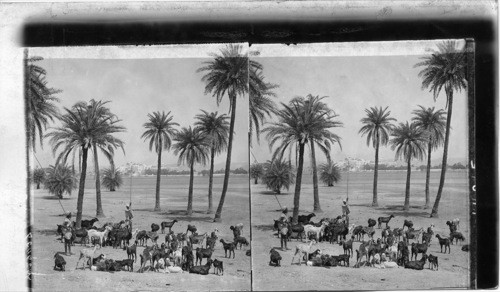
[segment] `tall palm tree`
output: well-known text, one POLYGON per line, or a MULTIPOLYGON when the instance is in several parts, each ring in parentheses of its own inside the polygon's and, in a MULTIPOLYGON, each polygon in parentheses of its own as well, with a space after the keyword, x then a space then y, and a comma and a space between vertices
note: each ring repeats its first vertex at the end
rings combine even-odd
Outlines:
POLYGON ((413 111, 414 116, 412 120, 417 126, 427 133, 428 137, 427 157, 426 181, 425 192, 425 209, 429 208, 430 204, 429 189, 430 174, 431 162, 431 152, 441 146, 444 142, 444 137, 446 121, 446 113, 444 110, 440 109, 436 111, 434 107, 425 108, 419 104, 419 109, 413 111))
POLYGON ((422 57, 422 61, 414 65, 414 67, 425 67, 418 75, 422 78, 422 89, 428 88, 433 94, 434 100, 436 100, 443 87, 446 95, 446 106, 448 110, 447 114, 446 129, 442 162, 442 167, 439 186, 434 205, 430 217, 434 217, 438 216, 438 210, 444 184, 447 165, 447 160, 450 128, 452 115, 453 101, 453 97, 454 91, 460 91, 467 87, 466 74, 466 67, 465 54, 463 49, 457 49, 457 44, 453 41, 446 41, 438 45, 438 51, 434 50, 431 55, 422 57))
POLYGON ((427 140, 426 133, 414 123, 410 124, 407 122, 405 123, 401 123, 396 127, 395 127, 390 135, 394 137, 390 140, 391 148, 392 150, 396 150, 395 158, 403 160, 407 163, 407 177, 405 195, 404 211, 409 211, 410 188, 411 168, 411 161, 414 157, 419 160, 423 160, 425 153, 425 147, 427 140))
POLYGON ((54 155, 56 154, 59 148, 63 148, 57 157, 56 164, 59 164, 60 160, 64 164, 71 153, 78 148, 82 148, 82 163, 79 184, 76 224, 79 229, 81 222, 87 164, 88 151, 93 147, 95 141, 100 141, 105 137, 109 137, 118 132, 122 132, 126 129, 119 125, 120 120, 109 117, 104 118, 96 114, 95 108, 89 106, 85 103, 78 103, 70 109, 64 108, 65 114, 60 117, 61 126, 53 129, 53 131, 44 136, 50 137, 50 141, 54 155))
POLYGON ((280 194, 282 188, 289 189, 290 185, 294 183, 293 172, 293 168, 289 162, 281 159, 274 159, 276 160, 266 162, 265 171, 262 177, 263 184, 266 184, 267 188, 273 191, 278 194, 280 194))
MULTIPOLYGON (((96 184, 96 217, 100 218, 105 217, 102 206, 101 189, 100 173, 98 157, 98 149, 102 152, 109 161, 112 161, 114 156, 114 149, 119 148, 124 152, 124 143, 119 139, 111 135, 103 135, 93 140, 92 143, 94 158, 95 184, 96 184)), ((89 111, 89 115, 100 119, 112 121, 113 120, 118 120, 117 116, 112 113, 108 107, 105 106, 110 102, 108 101, 98 101, 91 99, 88 105, 85 103, 78 103, 74 106, 87 106, 89 111)), ((76 150, 72 152, 75 154, 76 150)))
POLYGON ((341 179, 341 174, 340 167, 335 163, 330 160, 329 162, 320 165, 319 169, 320 171, 320 178, 323 183, 328 186, 331 187, 341 179))
POLYGON ((103 170, 103 177, 102 184, 110 191, 115 191, 117 187, 118 189, 123 183, 123 179, 121 171, 115 169, 111 167, 103 170))
POLYGON ((306 143, 313 141, 320 141, 319 137, 329 138, 332 134, 327 129, 338 126, 339 122, 331 120, 333 116, 325 115, 320 118, 311 112, 313 108, 311 103, 305 103, 299 99, 292 99, 288 105, 282 103, 282 109, 276 113, 279 121, 270 123, 261 131, 265 134, 271 148, 279 141, 279 144, 274 151, 272 160, 281 159, 287 149, 296 146, 298 149, 298 162, 295 183, 294 203, 293 214, 293 222, 297 223, 300 200, 301 183, 303 168, 304 152, 306 143))
POLYGON ((388 107, 382 108, 372 107, 369 109, 365 109, 367 117, 362 118, 361 121, 364 125, 359 131, 362 135, 362 136, 367 135, 367 146, 370 146, 370 141, 375 149, 375 162, 374 173, 372 206, 378 206, 378 195, 377 191, 378 175, 379 149, 381 145, 387 145, 389 138, 389 134, 393 126, 391 122, 397 120, 389 116, 391 111, 387 111, 388 107))
POLYGON ((73 189, 75 189, 77 183, 76 176, 75 178, 73 172, 67 165, 59 164, 61 165, 51 166, 48 171, 46 180, 44 182, 44 186, 50 193, 55 195, 60 199, 62 199, 65 192, 71 195, 73 189))
POLYGON ((154 211, 160 211, 160 188, 161 166, 161 155, 163 150, 169 150, 171 146, 173 136, 176 132, 175 126, 179 126, 179 124, 172 121, 173 119, 169 111, 166 115, 164 111, 162 112, 153 112, 152 114, 148 114, 149 121, 143 125, 147 130, 142 134, 141 138, 148 140, 149 138, 149 150, 153 152, 153 146, 158 156, 157 169, 156 194, 156 198, 154 211))
POLYGON ((42 168, 36 168, 33 172, 33 182, 37 185, 36 189, 40 189, 40 184, 43 183, 46 178, 46 173, 44 169, 42 168))
POLYGON ((309 140, 311 143, 309 144, 311 152, 311 163, 313 178, 313 189, 314 207, 313 211, 317 213, 322 211, 319 199, 319 191, 316 160, 315 147, 316 145, 325 155, 328 162, 330 159, 331 144, 338 143, 341 148, 340 140, 341 140, 339 136, 321 127, 321 120, 330 120, 329 128, 344 126, 341 122, 333 120, 335 118, 339 116, 325 104, 322 100, 326 98, 326 96, 320 97, 309 94, 305 97, 295 97, 294 99, 301 103, 304 110, 304 114, 308 116, 306 119, 310 121, 310 123, 317 123, 316 131, 311 132, 309 140))
POLYGON ((28 58, 26 50, 25 55, 25 97, 27 125, 28 135, 27 134, 28 141, 27 146, 36 152, 36 138, 38 135, 40 142, 40 146, 43 147, 43 133, 50 121, 54 122, 54 118, 58 116, 59 112, 54 102, 59 102, 59 99, 54 96, 62 91, 60 90, 48 87, 48 83, 46 79, 47 71, 36 63, 42 61, 42 57, 35 56, 28 58))
POLYGON ((213 54, 214 59, 203 63, 203 66, 198 69, 197 72, 206 72, 202 79, 205 83, 205 94, 211 93, 216 99, 218 106, 225 95, 228 96, 230 103, 230 114, 231 114, 228 145, 224 179, 222 191, 218 207, 215 215, 214 222, 220 222, 222 210, 227 192, 230 172, 232 147, 236 114, 236 104, 238 95, 242 96, 248 92, 249 72, 256 70, 261 70, 262 66, 257 62, 249 59, 247 55, 242 53, 242 46, 230 44, 223 49, 222 48, 219 55, 213 54))
POLYGON ((252 139, 254 131, 258 142, 260 141, 260 126, 265 122, 266 118, 271 116, 276 110, 276 105, 272 98, 277 96, 272 90, 278 87, 278 85, 266 82, 261 70, 252 70, 249 75, 249 112, 250 116, 249 127, 249 143, 252 144, 252 139))
POLYGON ((201 133, 208 137, 210 141, 210 164, 209 181, 208 198, 209 204, 207 212, 209 214, 213 213, 212 191, 213 187, 214 157, 224 151, 228 147, 229 126, 228 117, 223 114, 220 115, 216 112, 209 113, 203 110, 201 114, 196 115, 196 120, 195 125, 201 133))
POLYGON ((178 164, 186 163, 190 168, 190 177, 188 195, 187 215, 192 215, 193 191, 194 169, 194 163, 201 163, 205 165, 208 158, 208 151, 213 146, 211 137, 209 138, 198 128, 191 129, 191 125, 189 128, 182 128, 174 137, 175 144, 173 145, 174 153, 175 155, 179 155, 178 164))

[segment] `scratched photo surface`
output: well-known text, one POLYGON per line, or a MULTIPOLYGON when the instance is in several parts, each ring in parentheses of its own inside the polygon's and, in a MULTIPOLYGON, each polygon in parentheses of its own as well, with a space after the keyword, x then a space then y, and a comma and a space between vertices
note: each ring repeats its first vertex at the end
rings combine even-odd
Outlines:
POLYGON ((27 116, 34 125, 31 144, 33 183, 31 188, 32 282, 34 291, 104 290, 119 291, 142 290, 171 291, 218 290, 251 290, 250 226, 248 172, 248 61, 246 44, 218 44, 213 45, 127 47, 90 47, 28 48, 26 65, 30 74, 28 95, 33 111, 27 116), (226 161, 229 150, 231 154, 228 182, 224 188, 226 161), (234 255, 226 258, 222 241, 231 244, 234 255), (66 223, 67 213, 71 213, 70 223, 66 223))
POLYGON ((259 63, 265 81, 250 107, 262 116, 258 131, 252 133, 250 150, 253 290, 357 290, 466 288, 470 286, 469 233, 468 121, 465 40, 436 40, 430 41, 300 44, 296 45, 251 45, 251 60, 259 63), (447 166, 441 192, 440 182, 444 152, 447 166))

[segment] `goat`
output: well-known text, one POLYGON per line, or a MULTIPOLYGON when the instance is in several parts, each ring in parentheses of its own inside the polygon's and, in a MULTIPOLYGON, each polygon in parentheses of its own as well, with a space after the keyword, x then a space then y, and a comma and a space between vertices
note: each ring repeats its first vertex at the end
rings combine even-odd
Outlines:
POLYGON ((215 274, 217 270, 217 275, 218 275, 220 271, 223 276, 224 271, 223 264, 223 262, 216 259, 215 258, 213 262, 214 270, 214 274, 215 274))
POLYGON ((195 234, 197 233, 192 234, 189 238, 191 245, 198 244, 203 245, 203 241, 207 238, 207 234, 205 231, 205 233, 201 235, 195 234))
POLYGON ((88 231, 84 228, 80 228, 82 229, 75 229, 73 233, 75 237, 80 238, 81 238, 81 244, 85 244, 88 239, 88 231))
POLYGON ((88 230, 88 234, 89 238, 96 237, 100 238, 99 239, 99 244, 101 247, 103 243, 107 238, 107 236, 112 229, 112 227, 110 226, 106 226, 104 231, 100 232, 101 231, 92 230, 88 230))
POLYGON ((357 260, 356 265, 358 268, 362 258, 366 256, 366 261, 364 265, 366 265, 369 261, 368 249, 370 245, 370 242, 363 242, 356 251, 357 255, 357 260))
POLYGON ((354 237, 353 235, 349 241, 341 240, 338 244, 343 246, 344 254, 348 254, 350 258, 352 255, 353 257, 353 245, 354 237))
POLYGON ((52 269, 56 270, 57 268, 62 271, 65 271, 65 268, 66 262, 64 258, 64 257, 61 256, 59 252, 57 252, 54 256, 54 268, 52 269))
POLYGON ((91 265, 95 265, 102 261, 104 261, 106 258, 104 254, 100 254, 100 255, 92 259, 91 265))
MULTIPOLYGON (((189 271, 192 266, 193 268, 194 264, 194 260, 192 252, 187 254, 186 255, 186 259, 183 261, 182 266, 182 270, 189 271)), ((184 250, 183 251, 184 253, 184 250)))
POLYGON ((287 228, 288 228, 288 232, 287 237, 289 241, 292 237, 303 240, 302 239, 304 235, 304 226, 301 224, 294 225, 290 223, 288 223, 287 228), (296 238, 295 236, 294 234, 296 234, 296 238))
POLYGON ((430 244, 432 236, 432 234, 427 232, 423 232, 422 235, 422 243, 425 243, 430 244))
POLYGON ((421 270, 423 270, 427 257, 426 253, 425 255, 424 253, 422 257, 419 261, 410 261, 404 264, 404 267, 408 269, 421 270))
POLYGON ((335 225, 334 223, 331 230, 332 232, 330 239, 330 243, 334 243, 332 242, 335 241, 339 242, 339 237, 344 240, 346 239, 346 235, 350 232, 349 231, 347 224, 341 223, 336 223, 335 225))
POLYGON ((171 231, 171 229, 176 222, 178 222, 175 218, 174 220, 169 222, 167 221, 161 222, 161 233, 164 234, 164 232, 165 228, 169 228, 169 234, 171 231))
POLYGON ((411 229, 407 230, 405 234, 407 239, 409 240, 412 239, 416 239, 418 243, 419 241, 420 236, 423 232, 423 228, 421 228, 417 230, 411 229))
POLYGON ((450 243, 453 244, 453 242, 456 238, 456 242, 454 243, 458 244, 458 240, 461 240, 462 242, 466 239, 465 238, 461 232, 459 232, 455 231, 455 232, 450 233, 449 239, 450 237, 450 243))
POLYGON ((186 260, 187 259, 187 255, 190 254, 192 257, 192 251, 193 253, 192 247, 189 245, 187 245, 182 247, 182 256, 183 260, 186 260))
POLYGON ((195 264, 197 264, 199 259, 200 263, 200 265, 202 264, 202 260, 203 258, 207 258, 207 260, 211 260, 211 255, 212 257, 213 250, 209 249, 205 249, 201 248, 197 247, 199 248, 196 248, 196 259, 195 264))
POLYGON ((165 243, 162 243, 160 248, 159 249, 155 249, 152 254, 152 264, 153 268, 155 266, 154 263, 160 259, 164 259, 165 263, 168 256, 169 256, 170 250, 167 250, 166 247, 165 243))
POLYGON ((161 227, 157 224, 153 223, 151 225, 151 232, 157 232, 160 228, 161 227))
POLYGON ((193 273, 202 275, 206 275, 208 274, 211 267, 212 261, 211 259, 208 259, 207 263, 204 265, 190 267, 189 272, 189 273, 193 273))
POLYGON ((388 237, 393 235, 393 232, 390 227, 386 227, 386 228, 382 230, 381 234, 382 240, 386 241, 388 237))
MULTIPOLYGON (((307 236, 309 232, 315 233, 316 235, 316 242, 318 242, 325 228, 328 223, 324 222, 320 227, 317 227, 313 225, 305 225, 304 228, 304 232, 306 235, 307 236)), ((313 212, 312 214, 314 214, 313 212)))
POLYGON ((75 270, 77 268, 79 263, 82 258, 84 259, 83 266, 84 264, 83 269, 85 269, 85 262, 87 262, 87 260, 90 260, 89 265, 89 269, 90 269, 92 261, 94 257, 94 254, 97 248, 100 248, 100 245, 95 245, 93 249, 82 249, 80 252, 80 256, 78 261, 77 262, 75 270))
POLYGON ((280 263, 280 262, 282 258, 278 251, 276 251, 273 247, 270 251, 270 260, 269 265, 273 265, 273 263, 275 267, 277 267, 281 266, 280 263))
POLYGON ((307 224, 310 222, 311 218, 317 216, 313 213, 312 213, 308 215, 299 215, 298 218, 298 223, 307 224))
POLYGON ((379 230, 381 228, 381 224, 384 223, 386 224, 386 229, 388 226, 388 224, 391 219, 394 218, 394 215, 391 214, 390 216, 386 217, 378 217, 378 226, 379 230))
POLYGON ((310 251, 311 253, 311 249, 312 245, 316 244, 316 242, 315 240, 311 240, 308 245, 304 244, 300 244, 296 246, 294 255, 292 258, 292 263, 293 265, 293 261, 296 255, 300 253, 299 260, 299 265, 301 265, 301 262, 302 254, 305 254, 307 259, 309 256, 310 251))
POLYGON ((238 243, 239 245, 241 250, 243 243, 246 246, 250 245, 249 244, 248 240, 244 237, 240 236, 239 237, 235 237, 234 239, 234 243, 237 250, 238 243))
POLYGON ((234 226, 230 226, 230 230, 232 230, 234 238, 235 237, 241 236, 241 230, 234 226))
POLYGON ((147 236, 145 237, 146 245, 147 247, 147 243, 148 239, 151 239, 152 243, 152 244, 156 244, 159 237, 159 236, 156 231, 151 231, 153 232, 147 232, 146 234, 147 236))
POLYGON ((403 226, 402 230, 403 228, 403 231, 406 226, 408 229, 413 228, 413 222, 409 220, 406 220, 405 218, 403 226))
POLYGON ((197 232, 197 229, 195 225, 192 225, 188 224, 186 233, 186 235, 189 230, 191 233, 192 234, 197 232))
POLYGON ((344 266, 345 264, 348 268, 349 266, 349 259, 350 257, 348 255, 344 254, 343 255, 333 256, 337 262, 337 263, 344 262, 344 266))
POLYGON ((372 227, 363 227, 363 229, 361 231, 362 240, 364 240, 364 236, 365 234, 368 235, 369 238, 373 238, 374 234, 375 234, 375 230, 372 225, 372 227))
POLYGON ((131 272, 133 272, 133 267, 134 261, 130 259, 126 259, 119 261, 114 261, 117 263, 121 266, 122 270, 125 267, 127 267, 127 270, 131 272))
POLYGON ((134 243, 132 246, 127 246, 125 247, 127 252, 128 259, 133 259, 136 263, 137 257, 137 245, 138 241, 136 239, 134 243))
POLYGON ((172 261, 173 259, 174 266, 181 266, 183 257, 183 249, 180 247, 178 247, 171 255, 172 261))
POLYGON ((352 230, 352 235, 355 236, 356 236, 356 240, 359 241, 361 240, 361 236, 363 228, 362 224, 357 226, 352 230))
POLYGON ((401 235, 402 237, 404 233, 403 229, 405 228, 394 228, 393 230, 393 234, 396 238, 397 236, 398 242, 401 238, 401 235))
POLYGON ((181 246, 185 246, 183 245, 187 244, 187 233, 178 233, 176 237, 178 242, 179 242, 181 246))
POLYGON ((155 246, 151 246, 153 247, 147 247, 143 250, 143 254, 140 255, 141 261, 141 268, 140 266, 139 271, 140 273, 144 272, 145 264, 146 266, 147 261, 150 261, 150 267, 153 268, 152 261, 152 256, 155 249, 155 246))
POLYGON ((376 219, 369 218, 368 221, 368 227, 372 227, 376 225, 378 223, 374 220, 376 219))
POLYGON ((227 257, 227 251, 229 251, 229 257, 230 257, 232 251, 233 255, 233 259, 235 256, 235 251, 234 253, 235 245, 237 245, 233 242, 227 243, 223 240, 225 239, 221 239, 220 241, 223 245, 223 246, 225 253, 225 257, 227 257))
POLYGON ((216 231, 212 232, 210 237, 207 237, 206 242, 206 248, 209 248, 214 249, 216 242, 218 238, 216 234, 216 231))
POLYGON ((433 254, 429 254, 428 258, 429 264, 429 268, 430 270, 432 265, 432 271, 435 267, 437 271, 438 269, 438 257, 436 256, 431 255, 433 254))
POLYGON ((411 248, 411 255, 410 260, 414 259, 413 258, 413 256, 415 256, 415 260, 417 259, 418 253, 426 254, 428 248, 428 244, 424 243, 412 243, 411 248))
POLYGON ((94 218, 90 220, 81 220, 81 228, 90 229, 93 225, 94 223, 99 221, 98 218, 94 218))

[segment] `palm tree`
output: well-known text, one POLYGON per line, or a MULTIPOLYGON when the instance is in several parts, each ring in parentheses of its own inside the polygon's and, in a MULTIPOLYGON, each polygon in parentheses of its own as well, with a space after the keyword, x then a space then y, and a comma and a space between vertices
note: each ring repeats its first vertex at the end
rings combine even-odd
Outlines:
POLYGON ((288 161, 285 161, 280 159, 276 159, 271 162, 268 161, 266 165, 264 175, 263 173, 262 180, 264 184, 266 184, 267 188, 279 194, 281 193, 281 189, 284 188, 288 190, 290 186, 294 182, 293 173, 293 168, 288 161))
POLYGON ((270 83, 264 81, 264 77, 261 70, 252 70, 249 75, 249 112, 250 116, 249 127, 249 143, 252 144, 252 140, 254 129, 258 143, 260 140, 260 126, 265 122, 266 118, 271 116, 271 114, 275 112, 276 106, 272 98, 277 96, 272 90, 278 87, 278 85, 270 83))
POLYGON ((187 216, 192 215, 193 187, 194 173, 194 163, 201 163, 205 165, 208 158, 208 150, 213 146, 211 137, 207 137, 199 128, 192 129, 191 126, 188 128, 182 128, 182 130, 174 136, 174 139, 177 143, 173 145, 174 154, 179 156, 178 164, 186 163, 190 168, 190 176, 188 196, 187 216))
POLYGON ((250 167, 250 175, 254 180, 254 184, 257 184, 259 178, 263 177, 264 171, 264 167, 262 164, 258 163, 253 163, 250 167))
POLYGON ((64 147, 57 157, 56 164, 60 162, 65 163, 69 155, 77 148, 81 148, 82 152, 82 159, 77 206, 77 213, 76 222, 77 228, 80 228, 82 216, 82 211, 84 194, 88 152, 93 146, 95 141, 102 141, 103 137, 108 137, 119 132, 123 132, 125 128, 116 124, 121 121, 110 117, 103 118, 102 116, 98 116, 95 107, 91 107, 84 103, 78 103, 70 109, 64 108, 66 113, 60 117, 61 126, 53 129, 53 131, 45 135, 50 138, 54 154, 55 155, 59 148, 64 147))
POLYGON ((60 199, 62 199, 65 192, 71 195, 73 189, 75 189, 77 184, 77 180, 72 171, 69 167, 63 164, 54 166, 50 166, 50 167, 47 173, 47 177, 44 182, 44 186, 50 193, 55 195, 60 199))
POLYGON ((274 151, 272 160, 281 159, 287 149, 296 146, 298 149, 298 163, 295 182, 294 204, 293 213, 293 222, 297 223, 300 200, 301 183, 303 168, 304 152, 306 143, 313 141, 321 141, 320 136, 326 139, 332 135, 327 129, 338 126, 339 122, 331 120, 334 116, 329 115, 319 116, 311 111, 314 110, 313 103, 306 103, 298 99, 292 99, 288 105, 282 103, 283 109, 277 112, 278 122, 269 123, 261 132, 265 133, 271 148, 277 143, 279 144, 274 151))
POLYGON ((411 160, 414 158, 421 160, 424 158, 425 152, 425 147, 427 140, 426 133, 414 123, 410 124, 407 122, 405 123, 401 123, 396 127, 395 127, 390 135, 394 137, 390 140, 391 148, 392 150, 396 150, 396 159, 401 159, 407 162, 407 177, 405 195, 404 211, 409 211, 410 186, 411 168, 411 160))
POLYGON ((49 120, 53 122, 55 117, 57 117, 59 113, 57 108, 54 103, 60 101, 54 96, 62 91, 60 90, 48 87, 48 83, 46 79, 46 70, 35 63, 43 60, 43 57, 34 56, 29 59, 25 50, 25 99, 27 124, 28 136, 27 134, 28 141, 27 145, 36 153, 36 137, 38 136, 40 141, 40 145, 43 149, 43 131, 46 130, 49 120))
POLYGON ((227 192, 230 172, 232 147, 236 114, 236 104, 238 95, 242 96, 248 92, 249 72, 256 70, 261 70, 262 66, 257 62, 249 59, 247 55, 242 54, 242 46, 230 44, 220 51, 219 55, 213 54, 214 59, 210 61, 204 62, 202 67, 197 70, 197 72, 208 72, 201 78, 205 83, 205 94, 211 93, 216 99, 218 106, 223 98, 227 93, 230 103, 230 114, 231 114, 225 171, 222 191, 218 207, 215 215, 214 222, 220 222, 222 210, 227 192))
POLYGON ((442 167, 439 186, 434 205, 430 217, 434 217, 438 216, 438 210, 444 184, 447 165, 447 160, 450 128, 452 115, 453 101, 453 95, 454 91, 460 91, 467 87, 466 76, 466 69, 465 54, 462 50, 458 50, 455 41, 446 41, 438 45, 438 50, 433 52, 430 56, 425 56, 420 59, 424 60, 418 63, 413 67, 419 67, 423 66, 425 68, 417 74, 422 78, 422 89, 427 88, 433 93, 434 100, 436 100, 443 87, 446 94, 446 106, 448 109, 446 125, 446 130, 444 142, 444 148, 442 162, 442 167))
POLYGON ((331 187, 341 179, 341 171, 339 166, 331 161, 328 162, 320 165, 319 170, 320 168, 320 178, 323 183, 328 186, 331 187))
MULTIPOLYGON (((112 163, 114 155, 114 149, 121 148, 124 153, 123 142, 111 135, 103 135, 93 140, 92 143, 94 158, 94 166, 96 186, 96 217, 100 218, 105 217, 102 205, 101 190, 100 173, 98 157, 98 149, 102 152, 108 160, 112 163)), ((91 99, 88 105, 85 103, 78 103, 74 106, 87 106, 89 110, 89 115, 98 118, 96 119, 111 120, 118 120, 116 116, 105 105, 109 103, 109 101, 98 101, 91 99)), ((74 156, 76 151, 72 151, 74 156)))
POLYGON ((179 126, 179 124, 172 121, 173 119, 169 111, 166 115, 165 112, 153 112, 152 114, 148 114, 149 121, 143 125, 147 130, 140 137, 146 140, 149 139, 149 150, 153 152, 153 146, 158 155, 157 170, 156 193, 156 198, 154 211, 160 211, 160 187, 161 165, 161 154, 163 150, 170 150, 172 136, 176 133, 174 126, 179 126))
POLYGON ((115 169, 110 167, 103 170, 103 177, 102 184, 110 191, 115 191, 117 187, 118 188, 123 184, 123 180, 121 171, 115 169))
POLYGON ((378 206, 378 196, 377 192, 378 174, 379 152, 380 145, 387 145, 389 138, 389 133, 393 126, 391 122, 397 120, 389 116, 391 111, 387 111, 388 107, 382 108, 371 107, 370 109, 365 109, 367 116, 361 119, 361 122, 365 125, 358 131, 363 135, 361 136, 367 135, 367 146, 370 146, 370 141, 375 149, 375 162, 374 173, 372 206, 378 206))
POLYGON ((43 183, 46 177, 46 174, 44 169, 40 168, 36 168, 33 172, 33 182, 38 186, 35 188, 40 189, 40 184, 43 183))
POLYGON ((314 213, 322 212, 319 199, 319 192, 317 170, 315 148, 316 144, 325 155, 328 161, 330 161, 331 144, 338 143, 341 148, 340 140, 341 140, 339 136, 322 127, 321 122, 326 119, 330 121, 329 127, 340 127, 344 125, 341 122, 332 120, 338 116, 333 110, 331 110, 322 100, 327 96, 321 97, 309 94, 306 98, 300 97, 293 98, 302 104, 305 114, 309 116, 307 118, 311 124, 317 124, 316 131, 312 131, 309 139, 311 143, 309 144, 311 152, 311 163, 313 178, 314 213))
POLYGON ((444 141, 444 137, 446 120, 446 113, 444 110, 440 109, 436 111, 434 107, 430 108, 426 108, 420 105, 419 104, 419 109, 412 111, 415 116, 411 119, 416 125, 418 127, 427 133, 428 137, 428 142, 427 153, 428 157, 427 162, 426 176, 425 197, 425 209, 429 208, 430 204, 429 189, 430 174, 431 160, 431 155, 432 151, 436 149, 442 145, 444 141))
POLYGON ((212 191, 213 187, 214 157, 226 149, 228 144, 229 126, 228 118, 225 114, 220 115, 216 112, 209 113, 203 110, 202 109, 202 114, 196 115, 196 120, 195 125, 201 133, 205 135, 210 141, 210 162, 209 183, 208 198, 209 204, 207 212, 209 214, 213 213, 212 191))

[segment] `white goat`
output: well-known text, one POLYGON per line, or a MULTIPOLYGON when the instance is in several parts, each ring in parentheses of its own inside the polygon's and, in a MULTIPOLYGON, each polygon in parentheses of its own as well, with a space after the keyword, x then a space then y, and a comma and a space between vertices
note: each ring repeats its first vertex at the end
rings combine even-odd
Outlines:
POLYGON ((322 235, 325 228, 328 223, 327 221, 323 221, 321 226, 319 227, 317 227, 313 225, 305 225, 304 228, 304 235, 305 233, 307 239, 309 232, 317 234, 316 235, 316 241, 319 241, 319 239, 322 235))
POLYGON ((179 246, 176 250, 172 253, 171 258, 173 260, 174 266, 181 266, 182 260, 182 247, 179 246))
POLYGON ((88 230, 88 236, 90 240, 93 237, 98 237, 100 241, 99 245, 100 243, 101 247, 104 240, 105 241, 107 238, 108 233, 112 230, 112 227, 110 226, 106 226, 104 231, 100 232, 94 229, 88 230))
POLYGON ((77 262, 75 270, 77 268, 79 263, 82 258, 84 259, 83 266, 84 270, 85 268, 85 264, 88 260, 89 262, 89 267, 91 270, 92 263, 94 258, 94 254, 97 248, 100 248, 100 245, 96 244, 93 249, 82 249, 80 252, 80 256, 78 261, 77 262))
POLYGON ((301 265, 301 260, 303 257, 303 253, 304 255, 306 260, 306 264, 309 257, 310 252, 311 254, 311 249, 312 245, 316 244, 316 242, 315 240, 311 240, 308 245, 304 244, 298 244, 295 249, 295 253, 293 257, 292 258, 292 262, 291 262, 293 265, 293 261, 296 255, 299 254, 299 265, 301 265))

